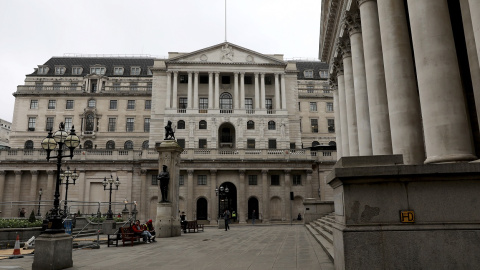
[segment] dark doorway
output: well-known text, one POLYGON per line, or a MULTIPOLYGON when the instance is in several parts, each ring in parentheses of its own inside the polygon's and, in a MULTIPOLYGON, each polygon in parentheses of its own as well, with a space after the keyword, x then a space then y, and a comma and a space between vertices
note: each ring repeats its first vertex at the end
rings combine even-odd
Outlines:
POLYGON ((251 220, 252 218, 253 210, 255 210, 255 219, 258 219, 259 208, 258 201, 256 198, 252 197, 248 200, 248 219, 251 220))
POLYGON ((197 201, 197 220, 207 220, 208 216, 208 203, 206 199, 204 198, 199 198, 197 201))
POLYGON ((223 123, 219 128, 219 147, 222 148, 234 148, 235 146, 235 129, 233 125, 229 123, 223 123))
POLYGON ((224 188, 228 188, 229 192, 227 193, 223 196, 218 195, 219 203, 219 217, 227 208, 232 214, 232 211, 238 212, 237 209, 237 192, 236 187, 233 183, 229 182, 225 182, 220 185, 224 187, 224 188))

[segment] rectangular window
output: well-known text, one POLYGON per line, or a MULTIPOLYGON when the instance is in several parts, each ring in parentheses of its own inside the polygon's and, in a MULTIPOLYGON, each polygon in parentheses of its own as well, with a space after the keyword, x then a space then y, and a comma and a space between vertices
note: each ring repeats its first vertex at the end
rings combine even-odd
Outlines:
POLYGON ((54 121, 54 117, 47 117, 46 122, 46 129, 47 131, 52 130, 53 130, 54 121))
POLYGON ((207 148, 207 140, 205 139, 199 139, 199 148, 207 148))
POLYGON ((120 91, 121 89, 121 84, 119 83, 113 83, 113 90, 116 91, 120 91))
POLYGON ((67 100, 66 103, 66 109, 74 109, 74 100, 67 100))
POLYGON ((144 118, 144 132, 149 132, 150 130, 150 118, 144 118))
POLYGON ((252 84, 252 76, 245 76, 244 79, 244 84, 252 84))
POLYGON ((71 83, 70 86, 70 90, 72 91, 76 91, 78 86, 78 83, 71 83))
POLYGON ((258 183, 257 179, 257 175, 248 175, 248 184, 251 185, 257 185, 258 183))
POLYGON ((311 121, 311 132, 314 133, 318 133, 318 119, 310 119, 311 121))
POLYGON ((114 75, 123 75, 124 70, 123 67, 114 67, 114 75))
POLYGON ((316 112, 317 110, 317 103, 315 102, 310 102, 310 111, 312 112, 316 112))
POLYGON ((148 84, 147 82, 146 89, 148 91, 152 91, 153 85, 150 81, 148 84))
POLYGON ((298 110, 301 111, 301 104, 302 103, 298 102, 298 110))
POLYGON ((138 91, 138 83, 130 83, 130 90, 133 91, 138 91))
POLYGON ((115 132, 116 130, 116 118, 109 118, 108 129, 109 132, 115 132))
POLYGON ((134 130, 134 118, 127 118, 126 125, 126 132, 133 132, 134 130))
POLYGON ((151 110, 151 100, 145 100, 145 110, 151 110))
POLYGON ((63 75, 65 71, 65 67, 55 67, 55 75, 63 75))
POLYGON ((292 175, 293 177, 292 182, 293 186, 297 186, 302 185, 302 182, 301 175, 292 175))
POLYGON ((330 133, 334 133, 335 131, 335 124, 334 119, 327 119, 328 123, 328 132, 330 133))
POLYGON ((200 98, 199 101, 199 109, 202 110, 207 110, 208 108, 208 98, 200 98))
POLYGON ((247 139, 247 149, 255 149, 255 139, 247 139))
POLYGON ((56 107, 56 100, 49 100, 48 105, 48 109, 55 109, 56 107))
POLYGON ((112 110, 116 110, 117 108, 117 100, 110 100, 110 102, 109 109, 112 110))
POLYGON ((248 110, 252 110, 253 108, 253 99, 251 98, 245 98, 245 109, 248 110))
POLYGON ((90 68, 90 72, 91 74, 95 74, 104 75, 106 70, 104 67, 92 67, 94 68, 90 68))
POLYGON ((70 117, 66 117, 65 120, 65 129, 66 131, 70 131, 72 127, 72 118, 70 117))
POLYGON ((307 93, 314 93, 314 86, 312 85, 307 85, 307 93))
POLYGON ((179 75, 179 83, 184 84, 188 83, 188 75, 179 75))
POLYGON ((158 185, 158 180, 157 175, 152 175, 151 178, 151 185, 158 185))
POLYGON ((272 99, 265 99, 265 105, 267 110, 272 110, 273 108, 272 99))
POLYGON ((290 149, 295 149, 296 147, 296 146, 295 142, 291 142, 290 145, 290 149))
POLYGON ((270 76, 265 76, 265 85, 272 85, 272 77, 270 76))
POLYGON ((182 186, 184 185, 184 175, 179 175, 179 185, 182 186))
POLYGON ((35 85, 35 90, 39 91, 43 90, 43 83, 41 82, 36 82, 35 85))
POLYGON ((277 144, 276 139, 269 139, 268 142, 268 148, 271 149, 277 149, 277 144))
POLYGON ((332 112, 334 111, 333 104, 332 102, 327 102, 326 104, 326 108, 327 112, 332 112))
POLYGON ((328 71, 326 70, 321 70, 320 73, 320 77, 324 79, 328 78, 328 71))
POLYGON ((198 175, 197 180, 197 185, 207 185, 207 176, 205 175, 198 175))
POLYGON ((60 90, 61 84, 62 83, 53 83, 53 90, 58 91, 60 90))
POLYGON ((180 147, 185 148, 185 139, 177 139, 177 143, 178 143, 180 147))
POLYGON ((224 84, 230 84, 230 76, 221 76, 221 83, 224 84))
POLYGON ((72 75, 81 75, 81 74, 83 70, 83 68, 81 67, 72 67, 72 75))
POLYGON ((38 109, 38 100, 31 100, 30 105, 30 109, 38 109))
POLYGON ((129 74, 134 75, 140 75, 141 69, 140 67, 131 67, 131 73, 129 74))
POLYGON ((29 117, 28 122, 28 131, 35 131, 36 118, 34 117, 29 117))
POLYGON ((186 109, 187 107, 188 99, 183 97, 181 98, 179 98, 179 109, 186 109))
POLYGON ((273 186, 279 186, 280 184, 280 176, 278 175, 271 175, 270 177, 272 187, 273 186))
POLYGON ((305 70, 304 73, 305 78, 313 78, 313 70, 305 70))
POLYGON ((127 110, 134 110, 135 108, 135 100, 128 100, 127 103, 127 110))
POLYGON ((209 83, 209 79, 208 75, 200 75, 199 78, 199 83, 202 84, 207 84, 209 83))

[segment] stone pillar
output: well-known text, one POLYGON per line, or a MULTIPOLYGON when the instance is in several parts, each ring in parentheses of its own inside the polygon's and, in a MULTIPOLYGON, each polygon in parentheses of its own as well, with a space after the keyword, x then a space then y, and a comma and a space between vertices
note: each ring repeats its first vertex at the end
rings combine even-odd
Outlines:
POLYGON ((218 225, 218 219, 219 217, 218 212, 218 198, 216 193, 215 190, 217 186, 217 182, 216 177, 217 170, 211 168, 210 173, 211 182, 210 209, 210 220, 211 224, 217 223, 218 225))
MULTIPOLYGON (((313 198, 318 197, 314 195, 314 187, 312 181, 312 176, 313 170, 306 170, 306 184, 307 192, 306 194, 310 197, 308 198, 313 198)), ((324 200, 324 198, 320 198, 323 200, 324 200)))
POLYGON ((255 92, 255 108, 257 111, 260 107, 260 98, 259 87, 258 82, 259 84, 258 77, 259 73, 254 73, 255 79, 254 78, 255 92))
POLYGON ((285 214, 284 214, 286 221, 290 222, 292 220, 290 196, 291 187, 291 183, 290 174, 291 170, 290 169, 286 169, 285 171, 284 169, 284 196, 285 200, 284 204, 285 210, 285 214))
POLYGON ((245 169, 240 169, 239 172, 239 192, 238 201, 239 203, 237 209, 237 220, 238 218, 240 224, 245 223, 246 223, 246 219, 245 218, 248 213, 247 214, 248 208, 248 206, 246 200, 246 194, 245 189, 246 191, 245 169))
MULTIPOLYGON (((476 51, 477 56, 480 55, 480 2, 476 0, 468 0, 469 12, 471 19, 471 23, 473 30, 474 37, 476 41, 476 51)), ((465 9, 467 5, 463 4, 462 7, 462 17, 467 15, 463 15, 465 9)), ((461 4, 462 4, 463 0, 460 0, 461 4)))
MULTIPOLYGON (((148 220, 151 217, 147 216, 149 215, 149 203, 148 198, 149 200, 148 191, 147 174, 147 170, 141 168, 140 173, 140 182, 141 180, 140 187, 140 204, 139 208, 141 209, 140 214, 144 219, 148 220)), ((158 200, 159 201, 161 200, 161 196, 160 196, 158 200)))
POLYGON ((69 268, 73 266, 73 261, 72 256, 73 248, 72 250, 73 239, 71 235, 63 233, 51 234, 44 233, 35 238, 35 249, 33 262, 32 269, 64 269, 69 268))
POLYGON ((238 72, 234 72, 234 96, 233 101, 234 109, 238 109, 239 107, 239 96, 238 79, 238 72))
POLYGON ((220 92, 219 83, 219 72, 215 72, 215 98, 214 102, 215 106, 215 109, 219 109, 219 90, 220 92))
POLYGON ((179 72, 175 71, 172 73, 174 74, 173 83, 173 87, 172 104, 172 108, 175 109, 177 108, 178 98, 177 93, 178 77, 178 73, 179 72))
MULTIPOLYGON (((4 197, 5 183, 6 173, 3 169, 1 172, 0 170, 0 202, 4 202, 4 197)), ((3 205, 0 204, 0 213, 2 213, 4 212, 3 205)), ((0 215, 3 216, 3 215, 4 214, 0 215)))
MULTIPOLYGON (((21 184, 21 177, 23 173, 21 170, 16 170, 14 171, 15 175, 15 178, 13 196, 13 201, 16 201, 25 200, 20 198, 21 184)), ((17 215, 15 216, 18 216, 18 213, 16 213, 17 215)), ((13 212, 12 214, 14 214, 13 212)))
POLYGON ((240 107, 243 111, 245 108, 245 88, 244 77, 245 73, 243 72, 241 72, 240 75, 240 107))
POLYGON ((369 156, 373 154, 372 149, 372 145, 368 99, 365 68, 365 61, 364 57, 362 36, 360 20, 360 15, 357 11, 353 13, 347 13, 346 18, 350 37, 352 61, 353 74, 355 97, 355 104, 357 119, 359 154, 361 156, 369 156))
POLYGON ((260 84, 260 94, 261 98, 260 103, 260 107, 261 109, 265 109, 266 108, 265 103, 265 73, 261 73, 260 75, 261 77, 260 84))
POLYGON ((197 71, 195 72, 194 73, 194 84, 193 101, 193 106, 191 106, 195 109, 198 109, 199 107, 198 87, 199 79, 199 72, 197 71))
POLYGON ((287 108, 286 102, 287 100, 286 94, 285 75, 283 72, 281 75, 281 97, 282 109, 286 110, 287 108))
POLYGON ((350 47, 350 42, 348 38, 342 43, 338 45, 341 47, 343 57, 344 75, 345 92, 346 106, 347 126, 348 132, 349 156, 359 156, 359 147, 357 127, 357 121, 355 99, 354 81, 353 76, 352 59, 350 47))
POLYGON ((30 191, 30 195, 28 200, 35 201, 36 201, 38 192, 38 171, 36 170, 32 170, 30 171, 31 175, 31 180, 30 191))
POLYGON ((279 77, 278 79, 279 74, 277 73, 274 74, 275 82, 275 109, 278 110, 281 108, 280 95, 280 90, 279 77))
POLYGON ((157 211, 157 215, 155 220, 156 236, 162 238, 180 236, 181 232, 180 219, 178 211, 179 199, 179 176, 180 174, 178 165, 180 162, 180 155, 183 150, 177 143, 175 140, 165 140, 160 143, 156 143, 155 147, 159 154, 159 173, 163 171, 163 166, 166 165, 170 178, 168 188, 167 202, 162 202, 161 199, 162 198, 160 190, 161 186, 159 182, 157 211))
POLYGON ((188 109, 192 109, 193 107, 192 88, 192 72, 190 71, 188 71, 188 78, 187 95, 187 107, 188 109))
POLYGON ((262 219, 263 217, 262 223, 269 223, 269 216, 270 218, 269 211, 269 202, 270 198, 269 193, 268 172, 268 170, 263 170, 261 171, 262 175, 262 208, 259 208, 259 213, 258 214, 262 213, 262 219))
POLYGON ((342 156, 342 135, 340 111, 339 107, 339 103, 338 86, 334 85, 331 85, 334 86, 333 90, 331 86, 331 88, 333 92, 334 105, 334 109, 335 121, 336 121, 335 126, 336 144, 337 150, 337 160, 339 160, 342 156))
MULTIPOLYGON (((341 146, 341 156, 350 156, 349 143, 348 127, 346 105, 346 101, 345 86, 343 65, 343 61, 340 60, 337 67, 337 80, 338 88, 339 112, 340 118, 338 118, 339 125, 341 130, 341 137, 340 141, 337 141, 337 147, 340 142, 341 146)), ((337 154, 337 156, 339 152, 337 148, 337 154)))
POLYGON ((166 107, 164 108, 168 109, 171 108, 171 90, 172 92, 171 85, 171 72, 169 71, 167 71, 167 81, 166 98, 166 107))
POLYGON ((194 170, 190 169, 191 170, 187 170, 187 175, 188 173, 187 180, 187 201, 186 203, 187 207, 187 211, 186 215, 188 220, 194 220, 193 209, 194 209, 193 202, 193 189, 194 181, 193 176, 194 170))
MULTIPOLYGON (((89 189, 89 183, 87 183, 85 176, 85 169, 79 169, 78 172, 79 176, 77 181, 79 181, 79 200, 82 201, 87 201, 89 200, 87 196, 86 195, 86 190, 87 186, 89 189)), ((83 206, 78 206, 82 214, 86 213, 88 206, 87 206, 81 205, 83 206)))
POLYGON ((448 6, 446 1, 430 0, 416 1, 408 0, 409 12, 419 91, 425 138, 425 146, 427 157, 424 163, 432 163, 466 161, 475 159, 471 129, 467 112, 455 47, 449 14, 448 6))
POLYGON ((363 41, 365 61, 365 67, 368 95, 368 99, 370 118, 372 149, 373 155, 392 155, 392 145, 390 129, 390 124, 388 112, 388 104, 386 90, 384 66, 378 14, 377 1, 373 0, 359 0, 363 41))
POLYGON ((208 72, 209 76, 208 100, 208 109, 212 109, 214 104, 213 87, 213 74, 212 72, 208 72))
POLYGON ((408 165, 415 164, 422 164, 425 159, 423 137, 423 129, 421 121, 421 114, 415 74, 406 15, 405 12, 404 1, 400 0, 385 0, 381 1, 377 1, 382 44, 382 49, 384 62, 390 64, 384 65, 390 123, 393 154, 403 154, 404 164, 408 165))

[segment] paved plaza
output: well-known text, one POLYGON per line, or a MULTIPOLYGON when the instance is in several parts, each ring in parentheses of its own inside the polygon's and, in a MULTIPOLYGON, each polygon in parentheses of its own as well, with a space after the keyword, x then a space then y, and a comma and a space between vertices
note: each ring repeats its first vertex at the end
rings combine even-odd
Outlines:
MULTIPOLYGON (((302 269, 309 269, 326 270, 333 269, 333 265, 329 260, 324 251, 303 225, 248 225, 242 226, 234 224, 228 232, 214 227, 206 227, 204 232, 183 234, 179 237, 158 239, 158 242, 149 244, 136 244, 132 247, 128 246, 108 247, 102 244, 100 249, 92 249, 74 250, 73 255, 74 267, 69 269, 208 269, 302 269)), ((30 269, 33 261, 33 255, 14 260, 8 259, 0 260, 0 269, 12 269, 5 266, 18 266, 24 269, 30 269)))

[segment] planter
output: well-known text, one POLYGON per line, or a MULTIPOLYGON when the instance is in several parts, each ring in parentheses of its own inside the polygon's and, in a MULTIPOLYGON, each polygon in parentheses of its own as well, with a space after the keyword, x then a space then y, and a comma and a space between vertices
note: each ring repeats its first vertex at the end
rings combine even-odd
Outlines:
POLYGON ((6 228, 0 229, 0 248, 13 247, 15 243, 17 235, 19 235, 21 244, 22 243, 27 241, 33 236, 37 237, 36 238, 40 235, 41 231, 41 227, 34 227, 30 228, 6 228))

